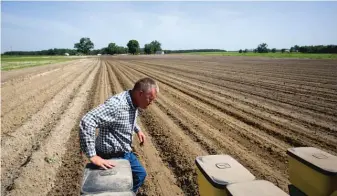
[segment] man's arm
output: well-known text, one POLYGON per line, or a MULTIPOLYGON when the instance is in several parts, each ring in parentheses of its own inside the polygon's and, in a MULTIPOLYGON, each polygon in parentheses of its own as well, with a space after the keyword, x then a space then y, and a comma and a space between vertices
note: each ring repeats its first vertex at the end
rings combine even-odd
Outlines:
POLYGON ((137 119, 139 112, 137 108, 135 116, 135 121, 134 132, 138 134, 138 133, 140 130, 140 128, 137 123, 137 119))
POLYGON ((98 126, 99 122, 98 121, 92 113, 92 111, 88 113, 82 118, 82 119, 80 123, 80 136, 79 134, 80 140, 80 145, 81 149, 89 159, 94 156, 96 155, 95 144, 95 133, 96 129, 99 125, 98 126))
POLYGON ((87 113, 81 120, 80 125, 80 145, 81 149, 89 159, 94 156, 96 155, 95 144, 95 138, 96 128, 100 128, 104 123, 110 123, 114 121, 115 120, 116 112, 116 108, 114 104, 109 102, 110 101, 106 101, 105 103, 100 105, 87 113))
POLYGON ((135 125, 134 129, 135 133, 136 133, 141 145, 143 145, 145 141, 146 136, 145 135, 140 129, 140 128, 137 124, 136 122, 135 125))

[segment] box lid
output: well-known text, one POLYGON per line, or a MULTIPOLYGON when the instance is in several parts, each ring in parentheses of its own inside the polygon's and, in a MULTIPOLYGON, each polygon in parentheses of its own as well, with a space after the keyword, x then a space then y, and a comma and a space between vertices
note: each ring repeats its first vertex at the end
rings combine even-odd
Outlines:
POLYGON ((196 158, 196 164, 199 169, 206 178, 214 187, 219 188, 224 188, 227 184, 246 181, 254 180, 255 176, 248 171, 248 170, 232 157, 228 155, 209 155, 207 156, 200 156, 196 158))
POLYGON ((106 192, 127 192, 132 190, 133 183, 132 180, 132 173, 130 164, 128 160, 122 159, 109 159, 116 163, 116 166, 110 169, 105 170, 91 163, 88 163, 85 168, 81 190, 82 193, 87 194, 94 194, 106 192))
POLYGON ((84 196, 135 196, 135 192, 134 194, 131 190, 130 192, 109 192, 94 194, 90 194, 84 196))
POLYGON ((319 149, 312 147, 297 147, 295 148, 291 148, 287 150, 287 154, 317 171, 326 175, 337 175, 337 156, 332 155, 319 149))
POLYGON ((233 196, 245 196, 249 195, 252 196, 288 196, 288 194, 283 191, 272 183, 268 181, 262 180, 256 180, 252 181, 242 182, 239 183, 231 184, 226 187, 228 192, 233 196))

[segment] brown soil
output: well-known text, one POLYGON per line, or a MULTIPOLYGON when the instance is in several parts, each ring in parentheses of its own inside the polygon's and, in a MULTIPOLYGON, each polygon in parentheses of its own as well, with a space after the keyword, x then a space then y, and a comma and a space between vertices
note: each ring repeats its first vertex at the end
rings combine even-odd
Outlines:
POLYGON ((150 76, 159 81, 160 91, 158 99, 147 111, 142 111, 138 122, 148 139, 144 146, 139 146, 137 136, 134 137, 134 149, 148 173, 146 182, 138 195, 198 195, 198 189, 194 161, 197 156, 212 154, 230 154, 246 167, 259 179, 269 180, 287 192, 288 177, 286 149, 296 146, 315 146, 337 156, 337 62, 333 60, 301 60, 239 57, 214 57, 171 55, 164 56, 108 57, 94 58, 14 71, 2 72, 1 150, 1 195, 79 195, 84 166, 88 160, 80 154, 78 132, 78 123, 84 113, 102 103, 110 96, 132 87, 134 82, 141 77, 150 76))

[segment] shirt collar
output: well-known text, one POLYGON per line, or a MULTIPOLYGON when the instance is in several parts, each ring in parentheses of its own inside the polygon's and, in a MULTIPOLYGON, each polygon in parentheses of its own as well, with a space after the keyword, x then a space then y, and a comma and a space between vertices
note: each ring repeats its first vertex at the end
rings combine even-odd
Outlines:
POLYGON ((137 107, 133 104, 131 94, 131 90, 128 90, 126 94, 126 98, 129 105, 132 109, 137 109, 137 107))

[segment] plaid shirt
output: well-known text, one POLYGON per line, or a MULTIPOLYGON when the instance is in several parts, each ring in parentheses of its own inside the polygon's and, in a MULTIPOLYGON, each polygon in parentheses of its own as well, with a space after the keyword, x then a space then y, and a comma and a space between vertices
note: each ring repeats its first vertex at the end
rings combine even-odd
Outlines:
POLYGON ((106 154, 124 152, 131 152, 132 135, 134 130, 137 133, 140 129, 136 123, 136 119, 138 114, 138 109, 133 104, 131 99, 130 90, 128 90, 111 97, 102 104, 87 113, 82 119, 80 123, 80 142, 81 150, 85 153, 88 158, 90 158, 96 155, 96 150, 102 153, 106 154), (96 128, 99 128, 99 133, 95 141, 96 128))

